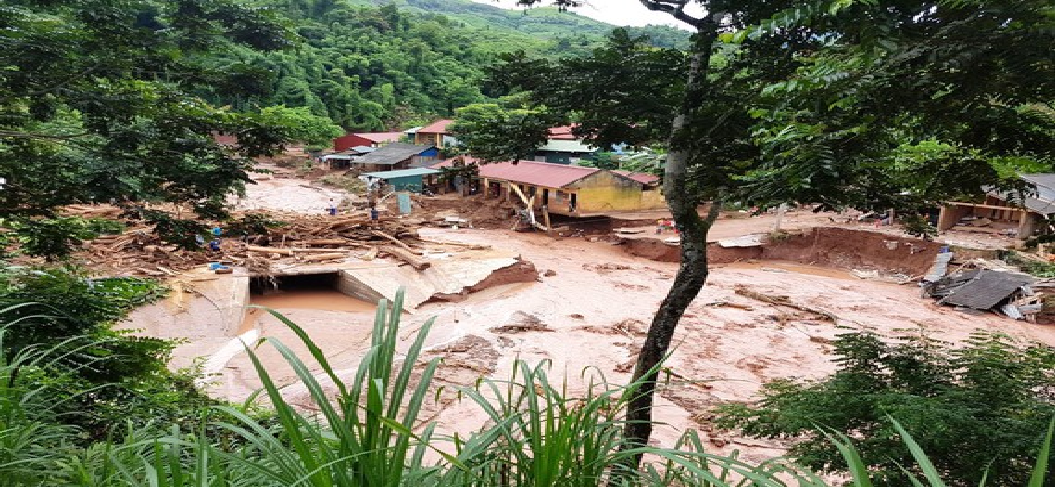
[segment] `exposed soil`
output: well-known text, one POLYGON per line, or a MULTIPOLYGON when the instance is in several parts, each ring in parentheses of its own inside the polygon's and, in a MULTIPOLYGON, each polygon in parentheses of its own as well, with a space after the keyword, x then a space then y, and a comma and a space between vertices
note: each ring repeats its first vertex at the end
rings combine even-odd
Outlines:
MULTIPOLYGON (((713 242, 708 245, 708 259, 713 264, 755 260, 791 261, 811 265, 841 268, 876 269, 886 273, 899 273, 914 276, 922 274, 929 268, 942 244, 910 237, 896 236, 851 228, 827 227, 815 227, 784 235, 777 242, 767 236, 765 245, 750 247, 725 247, 713 242)), ((665 262, 676 262, 680 260, 679 247, 664 242, 659 238, 627 238, 623 244, 627 252, 635 256, 665 262)))

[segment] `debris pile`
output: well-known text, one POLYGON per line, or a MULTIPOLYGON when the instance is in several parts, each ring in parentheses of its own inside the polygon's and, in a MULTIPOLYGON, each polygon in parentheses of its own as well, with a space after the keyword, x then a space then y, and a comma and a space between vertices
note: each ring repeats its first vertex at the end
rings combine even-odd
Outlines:
POLYGON ((271 229, 268 234, 250 237, 242 248, 238 248, 230 254, 236 262, 240 260, 254 274, 268 274, 272 264, 280 262, 316 263, 342 261, 352 257, 369 260, 382 256, 389 256, 420 270, 428 268, 431 264, 424 258, 421 241, 414 226, 406 221, 393 218, 382 218, 374 221, 364 217, 352 217, 309 215, 299 215, 284 219, 285 225, 271 229))
MULTIPOLYGON (((223 238, 220 251, 187 251, 161 242, 149 227, 130 228, 120 235, 102 236, 87 243, 81 255, 91 266, 121 274, 134 274, 156 276, 174 275, 181 271, 204 265, 209 262, 247 267, 252 275, 269 275, 273 264, 311 264, 342 261, 351 258, 370 260, 380 257, 392 257, 420 271, 430 267, 431 263, 423 256, 425 251, 416 229, 422 222, 383 217, 375 221, 365 217, 290 214, 275 217, 286 224, 269 230, 267 234, 239 238, 232 236, 223 238)), ((480 249, 485 247, 458 245, 462 248, 480 249)))
POLYGON ((167 245, 154 235, 149 227, 130 228, 120 235, 104 235, 86 243, 83 250, 79 255, 89 268, 111 270, 116 275, 134 274, 152 276, 174 276, 180 271, 204 265, 212 259, 204 252, 183 250, 174 245, 167 245))
POLYGON ((1030 322, 1036 322, 1038 317, 1045 309, 1047 290, 1055 287, 1055 281, 1038 279, 1028 275, 1016 272, 1014 268, 1001 261, 974 259, 964 262, 956 271, 946 274, 953 256, 951 252, 939 253, 935 264, 922 283, 924 294, 937 300, 937 304, 955 306, 963 309, 990 311, 1016 319, 1023 319, 1030 322))

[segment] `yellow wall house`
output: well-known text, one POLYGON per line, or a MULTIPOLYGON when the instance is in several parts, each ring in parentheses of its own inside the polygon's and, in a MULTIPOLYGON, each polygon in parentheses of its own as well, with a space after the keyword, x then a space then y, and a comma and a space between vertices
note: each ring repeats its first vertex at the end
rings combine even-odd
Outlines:
MULTIPOLYGON (((482 182, 481 189, 489 198, 500 198, 512 201, 521 201, 510 187, 515 186, 528 198, 534 197, 533 204, 536 208, 546 207, 552 213, 575 217, 600 216, 615 213, 667 209, 659 185, 659 178, 652 175, 531 161, 480 164, 479 177, 482 182)), ((439 168, 451 163, 446 161, 433 167, 439 168)), ((469 158, 465 158, 467 162, 477 162, 469 158)))

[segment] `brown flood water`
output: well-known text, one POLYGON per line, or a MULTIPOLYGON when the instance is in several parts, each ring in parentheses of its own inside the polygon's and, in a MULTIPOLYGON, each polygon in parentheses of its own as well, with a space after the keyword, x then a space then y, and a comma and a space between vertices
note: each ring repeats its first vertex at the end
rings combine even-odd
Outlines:
POLYGON ((334 290, 307 290, 301 291, 281 292, 263 295, 255 294, 250 297, 250 304, 269 307, 275 309, 314 309, 338 311, 374 311, 376 305, 347 295, 334 290))
MULTIPOLYGON (((284 309, 309 309, 333 311, 360 312, 375 312, 376 304, 360 300, 334 290, 305 290, 301 291, 280 292, 266 295, 254 294, 250 296, 250 304, 274 309, 280 311, 284 309)), ((238 334, 243 334, 254 327, 259 317, 267 314, 266 310, 258 308, 248 308, 238 334)))

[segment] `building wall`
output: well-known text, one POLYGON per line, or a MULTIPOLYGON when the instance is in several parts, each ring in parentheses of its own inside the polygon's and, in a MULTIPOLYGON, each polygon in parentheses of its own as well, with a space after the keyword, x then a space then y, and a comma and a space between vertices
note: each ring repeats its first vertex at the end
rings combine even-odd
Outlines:
POLYGON ((443 138, 442 134, 434 133, 424 133, 420 132, 415 133, 414 143, 420 145, 434 145, 437 147, 443 147, 443 138))
POLYGON ((374 142, 368 139, 352 134, 347 134, 347 135, 333 139, 334 149, 337 152, 342 152, 347 150, 352 147, 359 146, 364 146, 371 147, 375 146, 374 142))
POLYGON ((396 191, 403 191, 420 192, 423 184, 423 179, 421 175, 415 175, 389 179, 385 182, 396 191))
POLYGON ((660 209, 667 208, 658 190, 643 190, 641 184, 606 171, 601 171, 577 182, 564 191, 577 193, 576 213, 600 213, 620 211, 638 211, 660 209))

